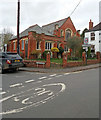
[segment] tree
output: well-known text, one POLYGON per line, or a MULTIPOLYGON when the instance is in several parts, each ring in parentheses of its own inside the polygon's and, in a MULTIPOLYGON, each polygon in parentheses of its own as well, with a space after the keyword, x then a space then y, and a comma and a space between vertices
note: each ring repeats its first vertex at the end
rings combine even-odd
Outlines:
POLYGON ((9 29, 8 28, 4 28, 2 32, 2 38, 3 36, 2 41, 3 45, 6 44, 8 44, 9 40, 14 36, 13 32, 9 29))
POLYGON ((65 50, 61 47, 59 47, 59 53, 57 53, 61 55, 62 58, 62 54, 64 51, 65 50))
POLYGON ((80 57, 80 50, 82 49, 82 45, 83 39, 81 37, 73 36, 69 38, 67 42, 67 47, 71 49, 72 49, 72 56, 75 57, 77 56, 80 57))
POLYGON ((86 28, 82 31, 81 37, 84 38, 85 36, 85 32, 89 30, 86 28))

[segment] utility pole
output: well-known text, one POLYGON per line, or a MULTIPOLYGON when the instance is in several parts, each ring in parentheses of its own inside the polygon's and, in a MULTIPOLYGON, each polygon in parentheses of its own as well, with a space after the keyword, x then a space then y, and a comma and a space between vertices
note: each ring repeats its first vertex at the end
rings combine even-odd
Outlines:
POLYGON ((19 35, 19 31, 20 19, 20 0, 18 0, 18 4, 17 17, 17 52, 19 55, 19 39, 20 41, 19 35))

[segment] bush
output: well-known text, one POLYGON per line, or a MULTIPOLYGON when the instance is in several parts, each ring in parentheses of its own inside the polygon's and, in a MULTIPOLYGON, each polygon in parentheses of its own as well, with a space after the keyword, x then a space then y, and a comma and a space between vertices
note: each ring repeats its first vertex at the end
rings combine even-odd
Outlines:
POLYGON ((41 51, 39 50, 34 50, 31 52, 31 56, 32 55, 36 58, 38 58, 39 54, 41 54, 41 51))
POLYGON ((71 56, 69 54, 67 57, 68 60, 71 60, 71 56))
POLYGON ((62 59, 62 54, 64 51, 65 50, 61 47, 59 47, 59 50, 58 57, 60 54, 62 59))
POLYGON ((44 51, 42 55, 45 60, 48 52, 50 53, 50 51, 44 51))
POLYGON ((51 52, 59 52, 59 49, 57 47, 53 47, 52 49, 51 47, 51 52))

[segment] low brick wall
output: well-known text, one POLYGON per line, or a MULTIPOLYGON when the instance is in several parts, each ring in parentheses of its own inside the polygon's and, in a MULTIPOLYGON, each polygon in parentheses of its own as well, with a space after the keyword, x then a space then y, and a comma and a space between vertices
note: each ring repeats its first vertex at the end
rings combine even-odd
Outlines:
MULTIPOLYGON (((84 61, 80 61, 82 62, 69 62, 67 63, 67 67, 71 67, 82 66, 86 64, 84 61)), ((87 60, 87 65, 100 63, 101 62, 101 58, 100 61, 97 59, 95 60, 87 60)))
POLYGON ((87 64, 95 64, 99 63, 99 60, 97 59, 95 60, 87 60, 87 64))
POLYGON ((81 62, 69 62, 67 63, 67 67, 72 67, 81 66, 85 64, 82 60, 81 62))
POLYGON ((46 68, 46 62, 40 61, 28 60, 23 60, 24 65, 27 67, 33 67, 42 68, 46 68), (38 65, 38 63, 39 63, 39 64, 38 65), (41 64, 42 63, 44 64, 41 64))

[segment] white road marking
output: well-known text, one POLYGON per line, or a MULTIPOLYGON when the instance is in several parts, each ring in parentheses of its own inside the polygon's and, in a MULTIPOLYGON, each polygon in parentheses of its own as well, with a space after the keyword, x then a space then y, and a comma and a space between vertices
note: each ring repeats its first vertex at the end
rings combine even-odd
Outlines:
POLYGON ((71 73, 64 73, 64 75, 69 75, 71 73))
POLYGON ((23 104, 32 104, 32 102, 25 102, 27 101, 31 98, 27 98, 23 100, 22 103, 23 104))
POLYGON ((44 77, 38 78, 41 80, 47 78, 45 75, 44 77))
POLYGON ((51 80, 53 78, 49 78, 46 80, 51 80))
POLYGON ((6 92, 0 92, 0 95, 2 95, 6 94, 6 92))
MULTIPOLYGON (((59 93, 63 92, 66 88, 66 85, 63 83, 55 83, 51 84, 46 84, 41 87, 55 86, 61 86, 61 88, 57 93, 53 93, 53 91, 48 90, 50 91, 49 92, 48 96, 45 98, 41 100, 34 102, 28 101, 32 98, 34 97, 32 96, 28 98, 26 98, 22 100, 22 104, 29 104, 29 105, 18 108, 13 109, 4 111, 5 112, 0 113, 0 116, 2 113, 2 115, 15 113, 22 112, 24 110, 33 106, 35 107, 47 102, 49 99, 52 99, 59 95, 59 93)), ((19 95, 21 95, 23 98, 23 94, 27 92, 29 90, 25 91, 20 92, 22 93, 12 94, 12 95, 7 97, 0 100, 0 102, 7 101, 5 100, 11 99, 19 95)), ((44 88, 39 88, 40 89, 42 90, 40 91, 38 91, 37 94, 38 96, 38 94, 41 95, 46 94, 42 92, 44 92, 48 92, 48 91, 46 91, 46 89, 44 88), (45 89, 45 91, 44 90, 45 89)), ((16 102, 19 101, 17 98, 15 100, 16 102)), ((32 88, 34 90, 36 89, 32 88)), ((37 89, 36 90, 38 90, 38 88, 37 89)), ((36 95, 35 97, 37 97, 36 95)))
POLYGON ((72 72, 72 74, 79 73, 83 72, 82 71, 78 71, 76 72, 72 72))
POLYGON ((10 84, 10 88, 17 87, 17 86, 21 86, 22 84, 23 83, 19 83, 11 85, 10 84))
POLYGON ((1 91, 3 89, 1 88, 0 88, 1 91))
POLYGON ((60 77, 64 75, 58 75, 54 77, 60 77))
POLYGON ((28 80, 24 82, 27 83, 28 83, 36 81, 32 79, 33 80, 28 80))
POLYGON ((52 77, 57 75, 55 74, 53 74, 49 76, 51 76, 52 77))

